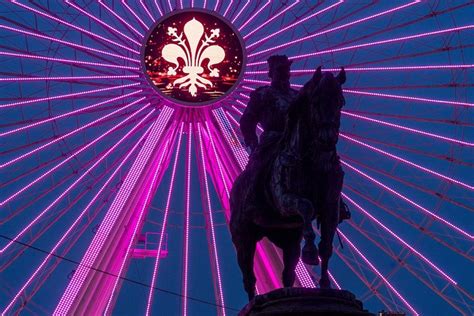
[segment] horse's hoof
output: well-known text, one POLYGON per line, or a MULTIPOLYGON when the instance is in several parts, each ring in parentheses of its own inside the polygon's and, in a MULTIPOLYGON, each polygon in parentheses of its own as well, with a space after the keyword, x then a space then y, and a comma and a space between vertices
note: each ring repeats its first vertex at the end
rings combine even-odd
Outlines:
POLYGON ((302 250, 302 260, 305 264, 312 265, 319 265, 320 261, 317 247, 313 244, 305 244, 305 245, 302 250))

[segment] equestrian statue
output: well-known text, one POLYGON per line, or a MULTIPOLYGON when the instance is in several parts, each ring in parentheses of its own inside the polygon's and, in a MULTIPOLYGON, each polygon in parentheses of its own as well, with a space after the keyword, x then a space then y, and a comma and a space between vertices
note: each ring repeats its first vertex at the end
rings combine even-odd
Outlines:
POLYGON ((336 149, 339 132, 341 110, 345 103, 341 86, 345 83, 346 77, 344 69, 336 76, 329 72, 322 72, 320 66, 311 78, 298 92, 290 87, 290 72, 291 62, 286 56, 276 55, 268 58, 270 85, 258 88, 251 93, 250 100, 240 120, 240 125, 246 146, 250 147, 251 152, 247 166, 234 183, 230 198, 231 215, 230 228, 233 242, 237 252, 238 262, 243 275, 244 288, 250 300, 255 296, 256 279, 253 268, 254 256, 257 242, 265 237, 282 250, 284 266, 282 280, 284 287, 292 287, 295 280, 295 269, 301 254, 303 262, 310 265, 317 265, 321 262, 321 277, 319 284, 321 288, 330 288, 330 281, 328 275, 328 261, 332 254, 332 245, 338 224, 343 220, 349 218, 350 214, 341 199, 341 192, 344 175, 336 149), (316 236, 312 226, 315 220, 320 231, 320 243, 315 245, 316 236), (264 132, 258 137, 256 132, 259 123, 264 132), (304 238, 304 244, 301 250, 301 243, 304 238))

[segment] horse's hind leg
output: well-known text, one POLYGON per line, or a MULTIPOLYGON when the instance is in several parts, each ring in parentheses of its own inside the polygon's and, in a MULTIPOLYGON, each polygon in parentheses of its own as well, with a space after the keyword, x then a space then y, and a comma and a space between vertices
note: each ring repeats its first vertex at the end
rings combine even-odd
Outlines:
POLYGON ((238 241, 234 240, 234 245, 236 246, 238 262, 240 268, 242 273, 243 277, 244 288, 248 295, 249 301, 255 297, 255 291, 256 279, 253 266, 254 264, 254 257, 256 246, 257 240, 254 238, 248 238, 251 236, 245 236, 241 235, 242 240, 238 241))

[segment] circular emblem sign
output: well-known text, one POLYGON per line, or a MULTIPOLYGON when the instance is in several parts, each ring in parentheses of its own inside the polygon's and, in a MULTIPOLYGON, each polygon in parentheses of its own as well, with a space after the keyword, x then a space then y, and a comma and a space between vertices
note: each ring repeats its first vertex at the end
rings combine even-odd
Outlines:
POLYGON ((235 88, 243 73, 244 61, 243 41, 235 29, 226 21, 210 12, 192 9, 179 11, 159 20, 148 35, 144 49, 143 62, 146 74, 152 85, 166 98, 178 104, 198 106, 215 102, 222 98, 235 88))

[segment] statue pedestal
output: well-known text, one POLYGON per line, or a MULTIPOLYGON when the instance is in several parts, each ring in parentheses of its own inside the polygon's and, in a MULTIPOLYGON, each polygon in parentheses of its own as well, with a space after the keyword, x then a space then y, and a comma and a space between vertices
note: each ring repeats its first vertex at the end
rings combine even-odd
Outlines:
POLYGON ((281 316, 285 315, 312 316, 329 316, 344 315, 373 316, 375 315, 363 309, 363 303, 356 299, 355 295, 348 291, 343 290, 327 289, 293 288, 281 288, 262 295, 258 295, 251 301, 240 311, 239 316, 271 316, 276 315, 281 316))

